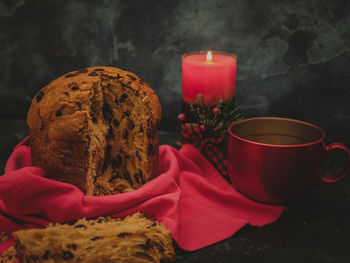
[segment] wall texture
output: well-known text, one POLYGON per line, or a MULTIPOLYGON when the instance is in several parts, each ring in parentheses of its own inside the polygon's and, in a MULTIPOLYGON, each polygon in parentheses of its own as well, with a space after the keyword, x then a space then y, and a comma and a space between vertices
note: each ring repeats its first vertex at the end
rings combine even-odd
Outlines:
POLYGON ((350 144, 350 1, 346 0, 224 0, 220 1, 208 0, 132 0, 128 1, 104 0, 0 0, 0 117, 25 118, 31 99, 37 91, 57 76, 78 68, 96 65, 108 65, 130 69, 148 82, 156 91, 160 98, 163 109, 162 129, 175 130, 180 107, 181 93, 181 55, 185 52, 210 49, 235 53, 238 57, 236 100, 244 116, 277 116, 290 117, 312 122, 324 128, 331 140, 339 140, 350 144))

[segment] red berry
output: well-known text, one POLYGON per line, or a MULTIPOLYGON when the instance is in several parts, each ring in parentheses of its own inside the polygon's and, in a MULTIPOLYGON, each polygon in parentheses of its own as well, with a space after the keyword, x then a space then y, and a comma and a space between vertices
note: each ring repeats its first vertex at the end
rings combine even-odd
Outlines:
POLYGON ((182 113, 178 115, 178 119, 181 121, 184 121, 186 119, 186 115, 182 113))
POLYGON ((215 115, 219 113, 219 108, 216 107, 212 109, 212 113, 215 115))
POLYGON ((205 126, 204 125, 200 125, 200 129, 203 133, 205 130, 205 126))

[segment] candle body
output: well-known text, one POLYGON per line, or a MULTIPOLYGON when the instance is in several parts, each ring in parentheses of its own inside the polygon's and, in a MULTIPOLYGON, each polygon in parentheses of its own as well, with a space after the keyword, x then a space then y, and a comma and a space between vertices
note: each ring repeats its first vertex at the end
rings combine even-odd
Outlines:
POLYGON ((198 94, 202 94, 205 104, 210 105, 216 105, 221 99, 223 103, 227 101, 234 95, 236 78, 236 57, 232 55, 218 54, 213 51, 212 61, 206 61, 206 53, 203 53, 184 55, 182 59, 182 97, 184 102, 189 104, 194 103, 198 94))

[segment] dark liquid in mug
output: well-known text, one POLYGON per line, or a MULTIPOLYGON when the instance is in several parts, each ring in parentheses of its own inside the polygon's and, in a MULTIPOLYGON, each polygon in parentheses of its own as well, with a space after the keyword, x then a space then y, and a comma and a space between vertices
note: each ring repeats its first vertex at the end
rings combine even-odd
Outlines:
POLYGON ((256 118, 258 119, 254 119, 243 121, 232 127, 231 128, 231 132, 237 136, 253 142, 254 142, 272 145, 301 145, 310 143, 314 142, 318 140, 322 137, 322 133, 320 130, 305 123, 294 120, 288 119, 270 118, 262 119, 256 118))
POLYGON ((280 145, 292 145, 305 144, 311 141, 308 140, 303 138, 300 138, 286 135, 270 134, 265 134, 263 135, 252 135, 244 137, 244 139, 251 141, 265 144, 280 145))

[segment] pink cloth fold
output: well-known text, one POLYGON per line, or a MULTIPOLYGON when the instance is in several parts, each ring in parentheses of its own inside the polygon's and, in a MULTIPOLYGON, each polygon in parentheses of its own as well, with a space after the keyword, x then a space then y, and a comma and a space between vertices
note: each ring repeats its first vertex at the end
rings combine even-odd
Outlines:
MULTIPOLYGON (((159 153, 159 176, 136 190, 131 192, 107 196, 86 196, 75 186, 45 178, 43 169, 31 166, 30 141, 27 137, 23 142, 16 146, 5 167, 5 174, 0 177, 0 232, 10 233, 23 228, 38 228, 43 227, 52 222, 66 223, 83 217, 90 218, 101 216, 121 217, 139 211, 149 215, 153 215, 168 228, 172 231, 174 239, 182 249, 190 251, 196 250, 230 237, 246 224, 259 227, 276 221, 284 210, 283 206, 274 206, 258 203, 245 197, 224 180, 211 164, 191 145, 186 145, 179 151, 170 146, 160 146, 159 153)), ((12 240, 0 244, 0 253, 12 244, 12 240)))

